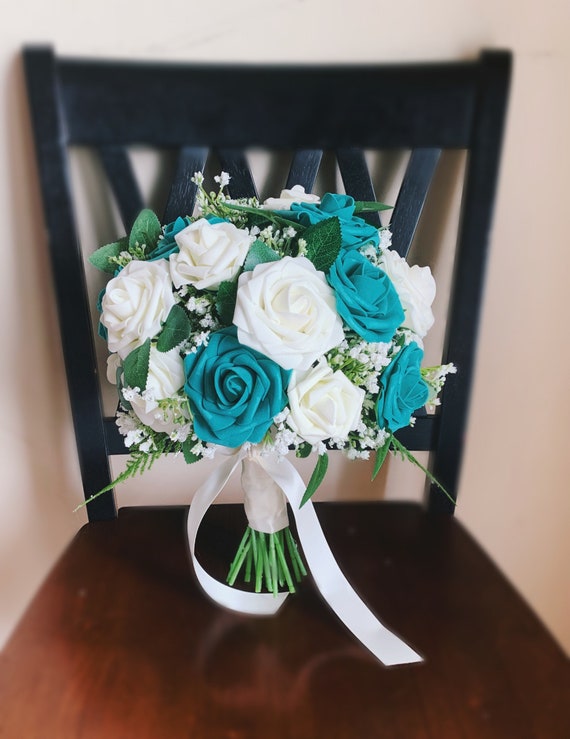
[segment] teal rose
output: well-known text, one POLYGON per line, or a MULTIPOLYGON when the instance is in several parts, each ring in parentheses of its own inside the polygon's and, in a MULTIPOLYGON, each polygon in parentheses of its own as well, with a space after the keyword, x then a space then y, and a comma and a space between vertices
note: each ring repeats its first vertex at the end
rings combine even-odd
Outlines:
POLYGON ((236 328, 232 326, 211 334, 208 345, 199 349, 195 354, 188 354, 184 360, 185 382, 184 389, 189 399, 196 434, 201 440, 234 448, 246 442, 260 443, 275 417, 287 404, 287 389, 291 372, 282 368, 266 356, 238 342, 236 328))
POLYGON ((172 254, 178 252, 179 248, 176 242, 175 237, 192 222, 190 217, 187 216, 183 218, 179 217, 174 221, 164 226, 162 236, 154 250, 149 253, 148 257, 148 261, 152 261, 163 258, 167 258, 172 254))
POLYGON ((369 243, 379 246, 379 236, 377 228, 369 224, 363 219, 354 215, 355 201, 351 196, 327 193, 318 204, 304 202, 292 203, 290 211, 286 212, 287 217, 295 219, 305 226, 314 225, 319 222, 335 216, 339 218, 341 227, 342 247, 356 249, 369 243))
POLYGON ((413 412, 425 405, 429 395, 428 386, 421 376, 420 368, 423 357, 423 351, 414 341, 402 348, 383 372, 380 378, 380 392, 376 406, 377 418, 379 426, 394 432, 403 427, 408 426, 413 412))
POLYGON ((348 327, 368 342, 390 342, 405 316, 397 291, 387 274, 372 264, 358 250, 343 250, 339 255, 329 270, 328 281, 335 292, 337 311, 348 327))

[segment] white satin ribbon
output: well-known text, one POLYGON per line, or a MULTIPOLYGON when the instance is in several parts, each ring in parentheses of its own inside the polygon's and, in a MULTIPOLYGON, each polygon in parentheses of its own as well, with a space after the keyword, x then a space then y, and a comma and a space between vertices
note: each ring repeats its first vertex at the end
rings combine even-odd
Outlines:
MULTIPOLYGON (((283 491, 291 506, 296 521, 299 540, 312 576, 320 592, 328 604, 354 635, 385 665, 405 664, 421 661, 421 657, 398 637, 381 624, 351 587, 339 567, 327 543, 311 502, 299 507, 305 488, 304 482, 292 464, 285 459, 278 461, 273 456, 256 456, 256 460, 283 491)), ((224 585, 210 576, 195 559, 195 543, 198 528, 208 508, 215 500, 238 465, 248 452, 240 449, 221 464, 212 475, 196 492, 190 508, 188 519, 188 536, 192 562, 198 579, 205 592, 220 605, 244 613, 256 615, 271 615, 277 612, 289 593, 281 593, 275 597, 272 593, 251 593, 224 585)))

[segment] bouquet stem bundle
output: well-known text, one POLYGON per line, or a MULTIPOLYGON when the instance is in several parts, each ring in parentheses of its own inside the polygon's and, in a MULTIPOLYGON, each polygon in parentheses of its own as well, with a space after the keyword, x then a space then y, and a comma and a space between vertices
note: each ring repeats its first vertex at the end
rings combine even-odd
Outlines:
POLYGON ((260 593, 263 587, 276 595, 285 584, 290 593, 295 593, 295 587, 294 580, 298 583, 307 572, 289 527, 273 533, 266 533, 257 531, 248 525, 229 570, 226 582, 232 587, 243 568, 244 572, 244 581, 248 583, 252 582, 252 577, 255 584, 255 592, 260 593))

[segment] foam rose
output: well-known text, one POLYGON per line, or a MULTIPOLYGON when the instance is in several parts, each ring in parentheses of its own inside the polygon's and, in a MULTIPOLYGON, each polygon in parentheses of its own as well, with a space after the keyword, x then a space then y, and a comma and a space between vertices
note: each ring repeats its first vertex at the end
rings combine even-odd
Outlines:
POLYGON ((257 265, 254 270, 242 273, 239 279, 236 305, 233 322, 238 328, 238 338, 240 342, 266 355, 285 369, 306 370, 323 354, 339 344, 345 338, 341 319, 337 313, 335 297, 322 272, 316 270, 313 264, 305 257, 285 257, 278 261, 257 265))

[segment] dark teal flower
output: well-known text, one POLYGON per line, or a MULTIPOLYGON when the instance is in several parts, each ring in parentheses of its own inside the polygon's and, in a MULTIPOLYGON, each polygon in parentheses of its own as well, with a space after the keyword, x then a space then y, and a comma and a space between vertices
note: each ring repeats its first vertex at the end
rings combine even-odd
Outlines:
POLYGON ((427 401, 429 394, 428 386, 421 376, 420 368, 423 357, 423 351, 414 341, 403 347, 384 370, 380 378, 380 392, 376 407, 378 425, 382 428, 386 428, 393 432, 408 425, 413 412, 423 406, 427 401))
POLYGON ((232 326, 211 334, 208 345, 186 356, 184 363, 186 379, 184 389, 189 399, 196 434, 201 440, 234 448, 246 442, 259 443, 271 425, 274 417, 281 412, 287 403, 287 388, 291 374, 264 355, 238 342, 236 328, 232 326))
POLYGON ((321 221, 335 216, 339 218, 341 227, 342 247, 355 249, 370 243, 378 247, 379 241, 378 229, 368 223, 363 219, 354 215, 355 201, 351 196, 327 193, 323 197, 320 203, 316 204, 303 202, 293 203, 290 210, 281 214, 294 219, 306 226, 313 225, 321 221))
POLYGON ((329 283, 335 292, 337 311, 347 325, 368 342, 390 342, 396 330, 404 321, 405 315, 395 288, 387 274, 373 265, 357 250, 342 250, 331 267, 327 277, 329 283))
POLYGON ((163 258, 167 258, 172 254, 178 252, 179 248, 175 240, 175 236, 192 222, 190 217, 187 216, 183 218, 179 217, 174 221, 163 227, 163 238, 160 239, 155 249, 150 252, 148 256, 148 261, 154 261, 163 258))

